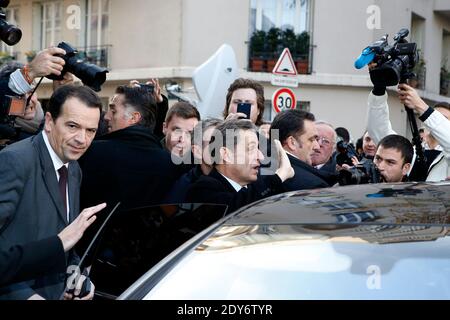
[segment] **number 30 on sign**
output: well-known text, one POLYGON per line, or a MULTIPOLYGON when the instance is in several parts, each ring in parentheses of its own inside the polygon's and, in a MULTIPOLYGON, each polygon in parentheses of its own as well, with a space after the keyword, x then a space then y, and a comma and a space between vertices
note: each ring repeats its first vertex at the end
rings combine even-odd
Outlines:
POLYGON ((282 111, 290 109, 295 109, 296 107, 296 97, 294 93, 291 89, 287 88, 283 88, 276 90, 272 97, 272 105, 274 109, 278 114, 282 111))

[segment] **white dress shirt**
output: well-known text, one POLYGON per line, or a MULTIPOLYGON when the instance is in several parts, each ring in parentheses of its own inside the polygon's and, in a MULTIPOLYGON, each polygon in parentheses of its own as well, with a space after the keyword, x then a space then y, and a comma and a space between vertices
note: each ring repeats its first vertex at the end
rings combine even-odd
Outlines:
POLYGON ((237 192, 239 192, 242 188, 246 188, 246 186, 242 187, 240 184, 229 178, 220 173, 233 187, 236 191, 237 192))
MULTIPOLYGON (((48 137, 45 131, 42 131, 45 144, 49 152, 53 164, 57 179, 59 181, 60 176, 58 171, 62 166, 66 166, 67 170, 68 168, 68 163, 63 163, 63 162, 55 152, 49 142, 48 137)), ((69 212, 70 212, 69 204, 68 187, 66 184, 66 193, 67 213, 67 221, 70 222, 69 212)))

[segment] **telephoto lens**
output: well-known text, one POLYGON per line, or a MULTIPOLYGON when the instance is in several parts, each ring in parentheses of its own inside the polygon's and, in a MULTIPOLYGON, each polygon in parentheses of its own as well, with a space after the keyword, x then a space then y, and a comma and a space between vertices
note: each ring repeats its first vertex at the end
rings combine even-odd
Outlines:
POLYGON ((1 40, 7 44, 7 45, 12 46, 16 44, 21 40, 22 36, 22 31, 14 25, 10 24, 6 21, 6 15, 4 12, 3 8, 9 7, 8 6, 10 2, 9 0, 0 0, 0 40, 1 40))
POLYGON ((0 39, 7 44, 7 45, 12 46, 16 44, 21 40, 22 36, 22 31, 18 28, 15 26, 10 24, 5 21, 1 14, 0 15, 0 39))

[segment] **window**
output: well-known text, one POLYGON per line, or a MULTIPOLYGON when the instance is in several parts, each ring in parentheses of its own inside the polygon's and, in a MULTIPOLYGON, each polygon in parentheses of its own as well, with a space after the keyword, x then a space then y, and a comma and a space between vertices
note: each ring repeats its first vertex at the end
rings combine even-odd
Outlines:
POLYGON ((111 4, 110 0, 85 0, 83 3, 82 13, 84 11, 82 24, 84 27, 82 28, 84 32, 81 35, 79 46, 79 50, 81 55, 80 57, 88 62, 96 64, 103 67, 108 67, 109 53, 109 22, 110 8, 111 4))
POLYGON ((256 30, 268 31, 274 27, 284 30, 289 29, 293 29, 295 33, 299 34, 304 31, 309 31, 309 13, 311 0, 251 0, 251 22, 250 33, 252 33, 256 30))
POLYGON ((110 0, 86 0, 86 38, 85 45, 88 47, 92 47, 104 45, 108 43, 109 20, 110 4, 110 0))
MULTIPOLYGON (((276 114, 272 106, 272 104, 271 100, 265 100, 264 107, 264 111, 263 120, 266 121, 272 121, 272 120, 276 115, 276 114)), ((296 109, 310 112, 310 102, 308 101, 297 101, 295 110, 296 109)))
POLYGON ((440 82, 440 94, 446 96, 450 96, 450 31, 444 29, 442 39, 442 59, 441 63, 440 82))
POLYGON ((413 71, 416 75, 416 76, 410 84, 414 87, 421 89, 425 89, 426 73, 426 69, 424 57, 425 41, 425 19, 414 13, 412 13, 411 22, 411 41, 416 43, 420 58, 415 67, 413 71))
MULTIPOLYGON (((7 22, 18 27, 19 25, 19 9, 14 7, 10 7, 5 9, 6 19, 7 22)), ((9 46, 2 41, 0 41, 1 45, 0 50, 2 54, 7 55, 10 57, 16 57, 15 47, 13 46, 9 46)))
POLYGON ((311 28, 310 9, 312 0, 252 0, 251 3, 249 33, 250 37, 249 42, 249 70, 256 72, 271 72, 273 69, 279 56, 284 48, 288 47, 293 57, 298 73, 302 74, 306 74, 310 72, 310 42, 311 28))
POLYGON ((413 13, 412 12, 411 25, 411 41, 417 43, 417 47, 421 52, 423 54, 425 39, 424 40, 425 34, 425 19, 413 13))
POLYGON ((40 49, 44 49, 49 47, 58 45, 58 43, 62 41, 62 21, 63 17, 62 6, 62 2, 51 1, 53 2, 46 2, 40 4, 41 28, 41 40, 40 49))

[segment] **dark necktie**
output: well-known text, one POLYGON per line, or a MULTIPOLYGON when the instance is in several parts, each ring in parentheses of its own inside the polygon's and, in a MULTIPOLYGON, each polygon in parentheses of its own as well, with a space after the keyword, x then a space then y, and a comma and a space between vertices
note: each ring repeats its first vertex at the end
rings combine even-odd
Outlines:
POLYGON ((66 189, 67 187, 67 185, 68 171, 66 166, 64 164, 59 170, 58 168, 58 172, 60 176, 59 181, 59 188, 60 192, 64 205, 64 207, 67 213, 66 189))

